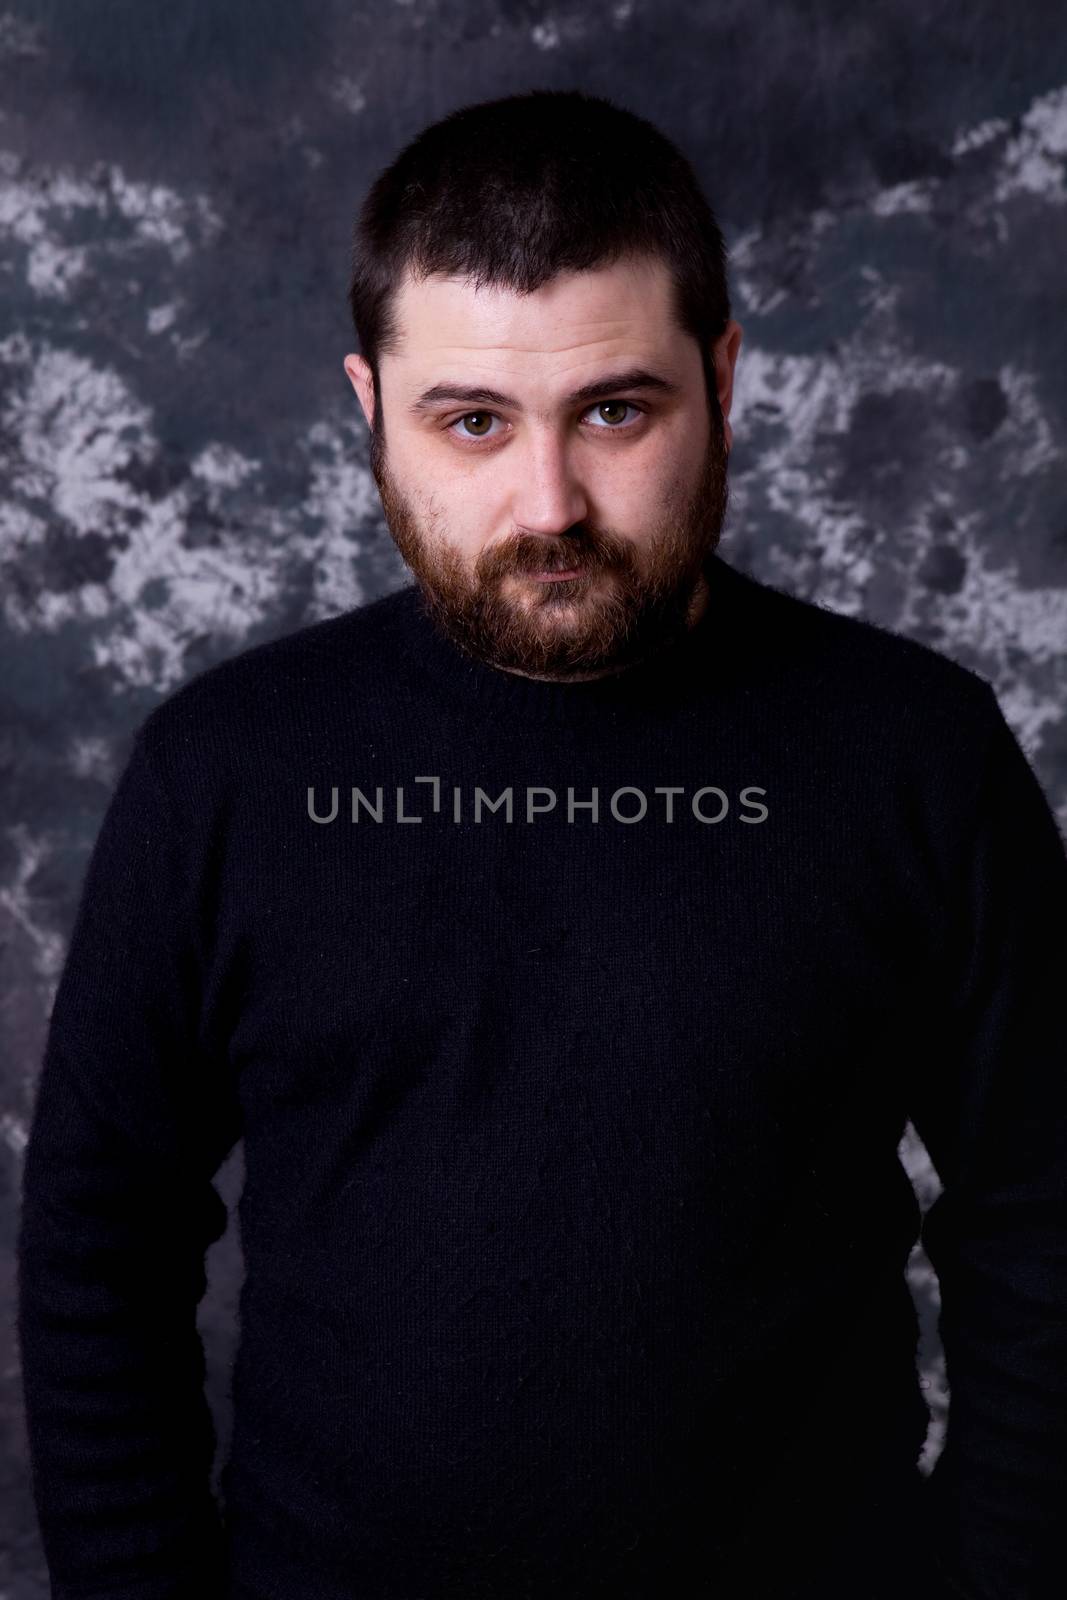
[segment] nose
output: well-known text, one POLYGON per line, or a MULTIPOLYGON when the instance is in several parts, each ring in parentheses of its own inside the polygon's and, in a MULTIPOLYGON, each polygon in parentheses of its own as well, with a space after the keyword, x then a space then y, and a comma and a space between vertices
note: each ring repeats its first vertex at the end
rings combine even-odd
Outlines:
POLYGON ((588 515, 589 504, 587 495, 563 439, 548 432, 534 436, 526 452, 514 452, 519 475, 513 494, 512 514, 515 527, 526 532, 550 535, 561 535, 588 515))

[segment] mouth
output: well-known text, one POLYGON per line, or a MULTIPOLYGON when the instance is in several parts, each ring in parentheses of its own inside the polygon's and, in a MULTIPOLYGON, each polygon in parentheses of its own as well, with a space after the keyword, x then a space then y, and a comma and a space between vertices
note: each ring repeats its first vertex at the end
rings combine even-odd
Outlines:
POLYGON ((524 575, 536 581, 543 582, 559 582, 581 576, 585 569, 578 566, 573 566, 566 569, 536 572, 524 575))

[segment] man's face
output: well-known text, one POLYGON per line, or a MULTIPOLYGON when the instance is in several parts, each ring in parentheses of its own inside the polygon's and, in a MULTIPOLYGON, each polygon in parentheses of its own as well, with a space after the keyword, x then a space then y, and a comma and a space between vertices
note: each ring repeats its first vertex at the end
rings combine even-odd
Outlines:
POLYGON ((485 662, 520 674, 565 680, 615 672, 671 641, 700 615, 704 598, 703 565, 719 541, 727 505, 727 457, 732 438, 726 416, 741 328, 732 321, 713 352, 719 403, 709 406, 700 348, 671 319, 667 265, 641 257, 590 272, 561 274, 529 297, 441 276, 401 283, 395 308, 402 344, 380 362, 381 414, 376 416, 370 369, 359 355, 344 362, 372 429, 371 464, 390 532, 438 621, 457 644, 485 662))

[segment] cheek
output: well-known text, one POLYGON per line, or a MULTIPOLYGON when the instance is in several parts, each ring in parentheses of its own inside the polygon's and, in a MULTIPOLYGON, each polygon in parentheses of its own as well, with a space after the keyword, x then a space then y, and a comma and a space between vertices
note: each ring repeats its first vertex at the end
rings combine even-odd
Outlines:
POLYGON ((402 496, 410 514, 426 534, 447 536, 452 543, 457 542, 463 529, 472 522, 482 495, 465 472, 456 470, 441 450, 427 447, 424 441, 391 438, 387 465, 392 485, 402 496))
POLYGON ((601 522, 624 533, 639 532, 660 519, 678 467, 659 456, 639 460, 635 454, 632 460, 608 464, 604 472, 591 479, 589 485, 594 499, 596 515, 601 522))
POLYGON ((438 474, 432 485, 423 480, 417 502, 420 520, 429 534, 445 541, 466 560, 472 561, 490 539, 507 533, 510 526, 503 508, 506 503, 503 496, 495 496, 488 475, 480 474, 476 480, 471 474, 451 472, 438 474))

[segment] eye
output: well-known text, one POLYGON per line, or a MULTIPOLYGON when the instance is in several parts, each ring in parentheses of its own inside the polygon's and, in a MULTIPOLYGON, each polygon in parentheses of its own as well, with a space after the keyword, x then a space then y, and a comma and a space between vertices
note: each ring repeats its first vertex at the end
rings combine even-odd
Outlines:
MULTIPOLYGON (((486 411, 474 411, 457 418, 446 426, 446 431, 451 432, 468 443, 495 437, 489 430, 496 414, 486 411)), ((600 420, 594 427, 596 431, 626 431, 635 426, 634 422, 625 423, 617 417, 609 414, 630 411, 638 417, 644 414, 644 409, 631 402, 620 400, 607 400, 593 404, 588 411, 599 414, 600 420)))
MULTIPOLYGON (((480 424, 489 423, 493 418, 493 414, 485 411, 467 413, 448 426, 448 431, 454 431, 463 425, 473 421, 480 424)), ((491 437, 488 431, 480 431, 476 429, 468 434, 465 430, 460 437, 476 439, 491 437)))
MULTIPOLYGON (((639 415, 643 414, 640 408, 629 402, 618 400, 607 400, 599 403, 591 409, 599 413, 624 411, 628 409, 639 415)), ((619 425, 616 418, 601 418, 607 422, 610 431, 620 431, 619 425)))

